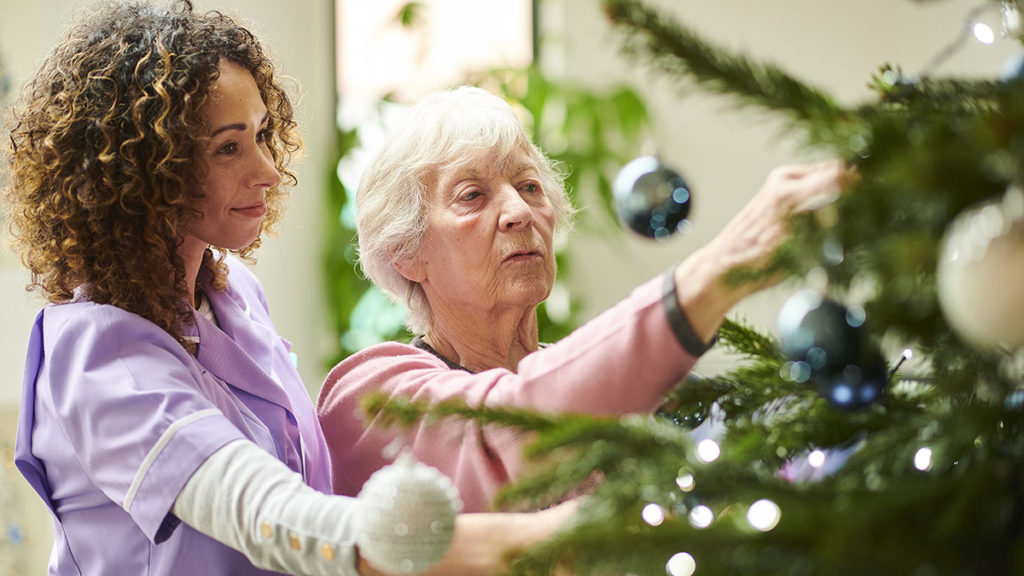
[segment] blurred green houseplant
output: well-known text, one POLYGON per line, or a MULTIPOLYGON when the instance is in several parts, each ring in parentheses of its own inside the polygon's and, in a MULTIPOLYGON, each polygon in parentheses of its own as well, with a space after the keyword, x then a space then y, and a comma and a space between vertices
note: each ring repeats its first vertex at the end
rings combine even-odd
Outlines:
MULTIPOLYGON (((637 153, 649 123, 647 105, 630 87, 620 86, 599 90, 547 77, 535 65, 522 69, 493 69, 468 78, 462 83, 480 86, 504 97, 519 110, 533 139, 566 173, 566 185, 576 207, 597 207, 582 212, 576 222, 581 234, 594 234, 618 225, 612 195, 612 178, 616 170, 637 153)), ((368 282, 358 269, 354 209, 354 189, 347 188, 335 170, 329 174, 324 261, 329 314, 336 337, 336 349, 327 360, 329 366, 364 347, 383 341, 411 338, 404 328, 404 311, 368 282)), ((569 295, 563 284, 557 283, 550 298, 538 310, 541 341, 556 341, 577 326, 579 305, 569 295)), ((339 128, 336 135, 336 166, 361 146, 360 128, 339 128)), ((415 25, 415 3, 410 3, 395 17, 406 27, 415 25)), ((566 278, 572 268, 565 249, 558 248, 559 278, 566 278)), ((389 98, 383 97, 380 105, 386 105, 389 98)))

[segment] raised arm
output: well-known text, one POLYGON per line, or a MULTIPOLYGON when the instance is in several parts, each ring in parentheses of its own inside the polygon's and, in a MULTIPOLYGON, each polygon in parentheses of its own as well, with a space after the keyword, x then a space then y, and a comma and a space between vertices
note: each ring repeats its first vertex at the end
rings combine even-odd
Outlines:
POLYGON ((762 267, 788 235, 788 221, 792 215, 822 207, 835 199, 850 171, 838 160, 818 164, 788 165, 779 167, 770 172, 761 189, 731 220, 714 239, 679 264, 674 271, 679 302, 697 335, 705 341, 711 340, 728 311, 746 297, 771 285, 777 279, 767 279, 761 283, 729 284, 723 279, 729 271, 739 267, 762 267))

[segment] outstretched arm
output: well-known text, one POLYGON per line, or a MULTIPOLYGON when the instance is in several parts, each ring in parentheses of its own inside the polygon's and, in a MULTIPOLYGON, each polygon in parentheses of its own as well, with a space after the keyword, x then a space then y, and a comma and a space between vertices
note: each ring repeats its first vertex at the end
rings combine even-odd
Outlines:
MULTIPOLYGON (((242 440, 230 443, 212 454, 197 470, 186 484, 174 505, 173 512, 179 519, 201 532, 243 553, 258 567, 298 575, 361 574, 365 576, 385 574, 359 555, 352 521, 359 510, 353 498, 323 494, 305 485, 300 476, 254 444, 242 440)), ((501 573, 510 557, 549 537, 575 512, 575 504, 569 504, 541 512, 514 514, 465 514, 457 517, 452 543, 442 560, 421 575, 484 575, 501 573)))
POLYGON ((758 283, 730 284, 725 281, 725 275, 731 270, 742 267, 761 268, 789 234, 788 221, 791 216, 819 208, 833 201, 838 195, 845 180, 851 173, 839 160, 816 164, 780 166, 769 174, 760 190, 732 219, 713 240, 679 264, 674 271, 679 302, 696 334, 706 342, 711 340, 728 311, 746 297, 772 284, 777 278, 758 283))

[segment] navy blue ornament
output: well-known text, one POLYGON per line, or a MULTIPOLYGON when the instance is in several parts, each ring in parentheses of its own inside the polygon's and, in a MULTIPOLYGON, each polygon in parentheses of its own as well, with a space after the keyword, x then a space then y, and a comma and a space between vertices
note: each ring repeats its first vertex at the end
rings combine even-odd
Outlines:
POLYGON ((813 291, 807 290, 793 295, 783 306, 779 315, 778 325, 782 352, 791 362, 789 373, 792 380, 810 383, 834 407, 845 410, 855 410, 868 406, 880 398, 887 384, 886 364, 879 350, 869 341, 865 327, 865 315, 860 308, 850 309, 813 291))
POLYGON ((888 380, 885 361, 880 352, 873 347, 869 347, 856 362, 848 364, 840 371, 835 373, 812 373, 811 379, 817 392, 833 406, 842 410, 858 410, 873 404, 881 397, 888 380))
POLYGON ((687 224, 692 200, 690 187, 681 175, 663 165, 655 156, 643 156, 632 160, 621 169, 613 184, 613 194, 620 219, 628 228, 645 237, 660 241, 664 240, 687 224))

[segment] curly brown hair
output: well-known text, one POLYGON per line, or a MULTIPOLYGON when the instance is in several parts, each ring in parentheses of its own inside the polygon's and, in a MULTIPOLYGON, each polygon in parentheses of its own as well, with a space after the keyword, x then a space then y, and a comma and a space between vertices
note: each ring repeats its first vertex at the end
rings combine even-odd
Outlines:
MULTIPOLYGON (((219 74, 218 63, 223 57, 246 68, 253 76, 270 114, 271 135, 267 142, 283 183, 267 193, 263 232, 272 232, 280 216, 287 186, 297 183, 287 165, 302 148, 290 99, 280 83, 271 60, 252 33, 221 12, 195 13, 189 0, 178 0, 166 9, 142 2, 108 3, 90 11, 90 16, 73 28, 30 81, 11 110, 7 165, 11 174, 3 194, 9 210, 12 243, 32 275, 29 289, 41 291, 50 302, 69 302, 77 288, 84 288, 92 301, 117 306, 151 320, 184 344, 179 327, 189 320, 183 262, 176 250, 181 242, 180 223, 197 215, 194 206, 201 193, 196 177, 198 141, 204 127, 200 112, 219 74)), ((208 252, 204 265, 220 288, 226 285, 223 251, 217 258, 208 252)), ((261 238, 236 253, 250 259, 261 238)))

